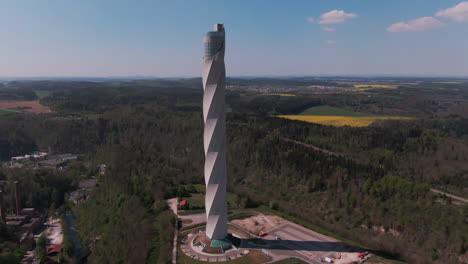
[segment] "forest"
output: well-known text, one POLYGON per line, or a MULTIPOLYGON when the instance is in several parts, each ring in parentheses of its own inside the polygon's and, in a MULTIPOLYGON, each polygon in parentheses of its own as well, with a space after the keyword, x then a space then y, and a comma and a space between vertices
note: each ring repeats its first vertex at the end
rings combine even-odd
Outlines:
MULTIPOLYGON (((279 210, 350 239, 392 258, 414 263, 457 263, 457 258, 468 250, 468 206, 454 202, 450 198, 432 193, 429 189, 436 188, 468 198, 468 86, 460 86, 456 92, 429 85, 422 87, 401 86, 397 89, 374 89, 363 94, 346 92, 327 93, 299 92, 293 97, 269 96, 242 88, 254 85, 305 86, 308 80, 229 79, 226 93, 229 191, 252 201, 245 206, 272 205, 279 210), (416 117, 412 120, 388 120, 376 122, 367 127, 334 127, 277 118, 276 114, 297 114, 310 107, 326 105, 364 113, 386 115, 396 114, 416 117), (329 152, 309 148, 306 143, 329 152)), ((77 181, 98 164, 107 164, 110 172, 100 177, 98 190, 85 204, 74 207, 81 239, 91 248, 89 263, 167 263, 170 259, 174 217, 165 204, 164 199, 175 197, 180 184, 203 184, 203 148, 202 91, 200 79, 177 80, 146 80, 122 82, 20 82, 0 90, 9 95, 23 89, 50 91, 50 95, 40 100, 54 111, 49 114, 12 114, 0 116, 0 160, 7 161, 10 157, 38 150, 46 150, 55 153, 79 153, 82 158, 73 168, 61 173, 1 170, 0 180, 21 179, 28 182, 28 194, 23 198, 28 205, 44 209, 63 205, 63 195, 74 187, 77 181)), ((339 85, 333 80, 315 80, 318 84, 339 85)), ((12 234, 0 228, 2 238, 12 234)))

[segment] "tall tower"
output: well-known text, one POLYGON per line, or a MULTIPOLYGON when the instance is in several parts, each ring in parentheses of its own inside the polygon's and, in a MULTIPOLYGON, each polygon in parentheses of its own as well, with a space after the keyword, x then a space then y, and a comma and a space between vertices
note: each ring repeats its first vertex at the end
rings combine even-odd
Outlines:
POLYGON ((223 24, 215 24, 214 31, 207 32, 204 39, 205 48, 205 52, 203 60, 203 81, 204 95, 203 99, 204 135, 205 164, 204 171, 206 187, 206 194, 205 203, 207 219, 206 237, 212 241, 225 239, 227 235, 227 198, 226 189, 227 179, 226 164, 225 121, 225 93, 226 77, 224 60, 225 48, 225 33, 223 24))

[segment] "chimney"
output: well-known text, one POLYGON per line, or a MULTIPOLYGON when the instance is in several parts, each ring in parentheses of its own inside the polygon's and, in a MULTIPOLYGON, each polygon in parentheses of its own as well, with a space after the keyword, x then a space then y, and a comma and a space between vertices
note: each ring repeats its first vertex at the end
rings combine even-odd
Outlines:
POLYGON ((16 210, 16 215, 19 216, 20 214, 20 209, 21 211, 20 205, 19 194, 18 185, 18 181, 16 181, 14 182, 15 186, 15 194, 16 210))
POLYGON ((6 219, 5 206, 3 198, 3 192, 4 191, 0 190, 0 212, 2 221, 6 223, 6 219))

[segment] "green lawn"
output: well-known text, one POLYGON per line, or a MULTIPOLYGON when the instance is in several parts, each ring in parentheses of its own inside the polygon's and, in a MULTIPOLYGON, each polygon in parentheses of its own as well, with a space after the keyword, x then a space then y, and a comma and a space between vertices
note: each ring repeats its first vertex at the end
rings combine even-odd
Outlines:
POLYGON ((308 116, 341 116, 360 117, 376 117, 380 116, 381 117, 383 115, 378 115, 351 111, 335 107, 327 106, 315 106, 317 107, 312 107, 306 110, 299 114, 297 115, 308 116))
MULTIPOLYGON (((193 187, 196 191, 191 193, 189 197, 183 197, 179 199, 181 200, 187 200, 189 204, 191 206, 204 208, 205 200, 205 195, 206 189, 205 185, 201 184, 192 184, 191 186, 189 185, 182 185, 186 188, 193 187)), ((228 192, 227 195, 227 199, 229 204, 229 208, 232 209, 238 208, 238 195, 230 192, 228 192)))
POLYGON ((19 111, 10 110, 6 109, 0 109, 0 115, 5 115, 17 112, 19 111))
POLYGON ((35 92, 36 96, 40 99, 42 99, 50 95, 50 91, 42 91, 36 90, 35 92))

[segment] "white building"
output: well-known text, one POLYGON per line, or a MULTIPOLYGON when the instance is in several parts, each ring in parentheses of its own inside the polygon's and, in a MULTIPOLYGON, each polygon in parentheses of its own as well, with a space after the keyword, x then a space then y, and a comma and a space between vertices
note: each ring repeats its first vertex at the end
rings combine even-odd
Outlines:
POLYGON ((227 236, 227 201, 226 186, 227 182, 226 161, 225 124, 225 93, 226 77, 224 60, 225 50, 225 32, 222 24, 215 24, 214 30, 207 33, 204 38, 205 48, 205 54, 203 60, 203 79, 204 95, 203 99, 204 133, 205 169, 204 169, 206 188, 206 194, 205 203, 207 218, 206 237, 211 240, 224 240, 227 236))

